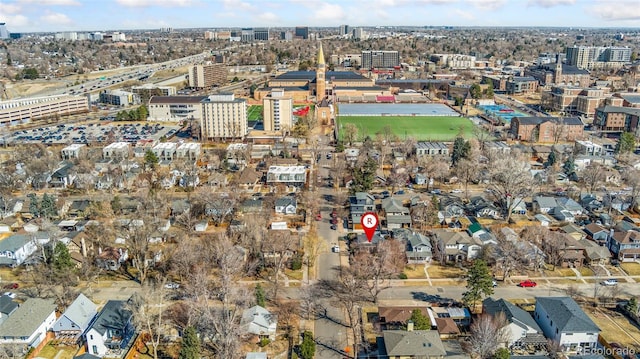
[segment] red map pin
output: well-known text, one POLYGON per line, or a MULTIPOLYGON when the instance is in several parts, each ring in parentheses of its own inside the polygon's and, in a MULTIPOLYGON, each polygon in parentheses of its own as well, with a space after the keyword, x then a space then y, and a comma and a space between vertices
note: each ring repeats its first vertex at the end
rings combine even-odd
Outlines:
POLYGON ((369 242, 371 242, 374 234, 378 226, 378 219, 377 215, 373 212, 366 212, 361 218, 361 224, 364 230, 366 235, 369 242))

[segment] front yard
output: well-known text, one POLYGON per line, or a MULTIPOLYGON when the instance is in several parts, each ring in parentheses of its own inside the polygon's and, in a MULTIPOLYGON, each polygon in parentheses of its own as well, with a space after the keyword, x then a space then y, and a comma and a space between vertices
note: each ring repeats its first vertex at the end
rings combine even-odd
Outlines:
POLYGON ((41 358, 52 359, 72 359, 77 352, 78 352, 78 348, 69 346, 55 345, 49 344, 44 346, 42 350, 38 353, 37 357, 41 358))
POLYGON ((437 264, 428 265, 427 269, 430 279, 436 279, 459 278, 465 275, 465 270, 458 267, 448 266, 444 266, 437 264))
POLYGON ((426 277, 424 270, 424 265, 422 264, 417 264, 415 265, 410 265, 406 266, 403 272, 407 277, 407 279, 425 279, 426 277))
POLYGON ((632 262, 627 262, 619 264, 621 265, 619 266, 629 275, 635 276, 636 275, 640 275, 640 263, 632 262))

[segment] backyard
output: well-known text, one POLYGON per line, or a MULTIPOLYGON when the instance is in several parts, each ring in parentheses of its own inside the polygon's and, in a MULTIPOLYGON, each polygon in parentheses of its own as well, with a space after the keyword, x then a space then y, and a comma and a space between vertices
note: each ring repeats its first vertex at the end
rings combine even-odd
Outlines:
POLYGON ((376 133, 380 132, 385 126, 389 125, 395 135, 402 139, 410 136, 417 140, 428 141, 451 141, 460 133, 461 129, 465 138, 472 138, 474 124, 468 119, 463 117, 447 116, 344 116, 338 118, 338 127, 342 137, 344 126, 348 123, 354 123, 358 129, 358 138, 363 138, 367 136, 374 138, 376 133))

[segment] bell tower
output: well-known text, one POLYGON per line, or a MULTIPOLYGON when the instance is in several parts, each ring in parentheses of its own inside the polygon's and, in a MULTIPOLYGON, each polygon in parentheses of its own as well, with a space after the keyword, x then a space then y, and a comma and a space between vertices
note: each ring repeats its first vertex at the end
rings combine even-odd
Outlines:
POLYGON ((316 101, 321 102, 325 98, 326 94, 326 67, 324 55, 322 45, 319 41, 319 45, 317 57, 316 78, 316 101))

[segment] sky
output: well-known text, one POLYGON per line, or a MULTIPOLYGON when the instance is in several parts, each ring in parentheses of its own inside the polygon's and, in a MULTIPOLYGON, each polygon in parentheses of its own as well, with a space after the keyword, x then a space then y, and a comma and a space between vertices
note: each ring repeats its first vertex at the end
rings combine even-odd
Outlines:
POLYGON ((109 30, 154 29, 163 27, 184 28, 277 27, 314 26, 379 26, 402 25, 425 26, 509 26, 594 27, 640 27, 640 0, 0 0, 0 22, 6 22, 7 29, 12 32, 102 31, 109 30))

